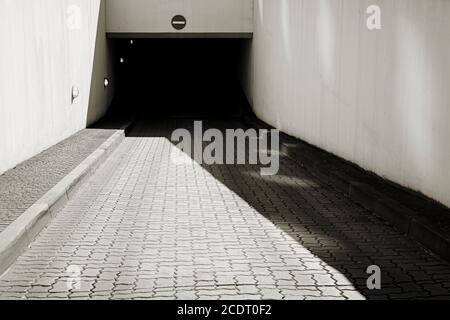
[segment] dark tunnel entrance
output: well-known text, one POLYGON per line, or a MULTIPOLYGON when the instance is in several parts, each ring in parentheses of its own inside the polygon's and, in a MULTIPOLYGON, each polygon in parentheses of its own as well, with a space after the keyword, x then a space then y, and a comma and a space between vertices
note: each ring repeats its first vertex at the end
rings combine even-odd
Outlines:
POLYGON ((237 39, 116 39, 112 40, 114 45, 116 78, 116 97, 113 109, 122 109, 133 110, 138 114, 153 118, 182 117, 220 117, 237 116, 246 104, 246 100, 242 92, 239 81, 240 77, 240 58, 244 42, 249 40, 237 39))

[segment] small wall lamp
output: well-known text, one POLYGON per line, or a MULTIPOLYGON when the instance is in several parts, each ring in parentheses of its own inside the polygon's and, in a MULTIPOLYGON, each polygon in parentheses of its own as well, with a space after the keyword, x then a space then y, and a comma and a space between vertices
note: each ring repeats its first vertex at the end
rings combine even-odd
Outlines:
POLYGON ((71 103, 73 104, 76 98, 77 99, 78 97, 80 92, 78 87, 74 86, 72 86, 71 95, 71 103))

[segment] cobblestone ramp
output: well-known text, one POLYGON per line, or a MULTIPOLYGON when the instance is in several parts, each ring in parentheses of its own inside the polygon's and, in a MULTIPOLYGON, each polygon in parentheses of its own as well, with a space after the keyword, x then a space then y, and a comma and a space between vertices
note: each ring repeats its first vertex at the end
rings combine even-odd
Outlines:
MULTIPOLYGON (((280 175, 261 178, 258 166, 245 165, 203 166, 193 162, 177 164, 170 160, 174 147, 168 138, 172 129, 189 125, 181 120, 153 123, 141 120, 122 144, 39 236, 0 281, 0 297, 16 299, 24 298, 165 299, 363 299, 450 298, 450 265, 428 253, 420 246, 398 233, 393 228, 364 210, 331 186, 326 185, 289 159, 282 157, 280 175), (366 289, 367 267, 375 264, 382 269, 382 290, 370 291, 366 289), (81 288, 68 289, 74 275, 67 272, 70 265, 81 268, 81 288)), ((210 122, 210 126, 221 128, 239 126, 237 122, 210 122)))

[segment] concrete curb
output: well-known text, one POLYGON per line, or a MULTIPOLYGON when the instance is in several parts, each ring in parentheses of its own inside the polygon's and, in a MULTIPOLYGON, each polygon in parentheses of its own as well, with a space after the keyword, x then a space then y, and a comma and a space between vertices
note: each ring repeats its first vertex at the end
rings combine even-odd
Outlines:
MULTIPOLYGON (((318 148, 309 145, 297 139, 282 134, 280 144, 280 153, 294 160, 323 181, 336 187, 358 204, 391 224, 402 233, 421 244, 435 254, 450 262, 450 237, 440 230, 439 227, 426 219, 430 211, 442 211, 442 208, 437 209, 438 205, 417 196, 417 201, 426 203, 427 211, 423 212, 425 209, 418 211, 408 208, 407 203, 398 200, 388 192, 393 189, 392 184, 383 192, 383 183, 387 186, 389 182, 376 181, 377 188, 371 185, 375 180, 362 170, 355 167, 349 170, 354 174, 350 174, 344 170, 339 170, 339 162, 348 169, 348 165, 346 161, 318 148), (283 142, 283 138, 288 142, 283 142)), ((260 128, 269 126, 253 116, 245 116, 244 121, 250 126, 260 128)))
POLYGON ((95 172, 95 171, 101 164, 118 146, 124 138, 127 127, 131 127, 131 123, 121 129, 116 131, 113 135, 91 154, 79 165, 43 196, 28 209, 18 218, 0 233, 0 275, 4 274, 10 266, 54 216, 68 200, 72 198, 79 185, 95 172))

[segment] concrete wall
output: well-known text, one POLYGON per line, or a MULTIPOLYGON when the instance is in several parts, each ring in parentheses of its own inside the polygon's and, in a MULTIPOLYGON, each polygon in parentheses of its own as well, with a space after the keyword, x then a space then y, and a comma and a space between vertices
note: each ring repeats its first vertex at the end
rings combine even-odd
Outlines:
POLYGON ((0 38, 2 44, 0 52, 0 173, 33 156, 84 128, 104 114, 111 99, 112 90, 103 88, 104 76, 111 76, 110 60, 106 45, 105 28, 105 6, 100 0, 0 0, 0 38), (71 4, 80 7, 80 29, 69 29, 68 18, 75 17, 68 9, 71 4), (75 84, 80 90, 80 96, 71 105, 71 88, 75 84), (93 70, 94 59, 98 62, 93 70))
POLYGON ((253 43, 248 46, 245 57, 247 66, 244 82, 244 87, 256 113, 260 118, 290 134, 299 137, 393 181, 422 192, 450 207, 450 0, 255 0, 255 26, 253 43), (366 26, 366 8, 374 3, 382 8, 382 30, 369 31, 366 26))
POLYGON ((114 33, 226 33, 251 33, 253 29, 253 0, 126 0, 107 0, 107 32, 114 33), (186 28, 180 31, 174 30, 171 24, 172 17, 179 14, 184 15, 187 21, 186 28))

